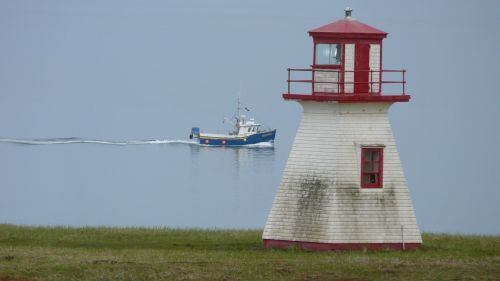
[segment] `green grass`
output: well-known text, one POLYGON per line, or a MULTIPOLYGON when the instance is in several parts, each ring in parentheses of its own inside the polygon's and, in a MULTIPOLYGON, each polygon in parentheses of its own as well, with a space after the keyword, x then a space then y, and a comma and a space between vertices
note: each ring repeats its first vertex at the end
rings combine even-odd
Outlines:
POLYGON ((99 227, 95 228, 35 227, 0 225, 0 281, 59 280, 248 280, 500 280, 500 236, 472 236, 437 234, 423 234, 424 245, 420 250, 403 252, 397 251, 307 252, 296 249, 282 250, 263 250, 261 243, 261 230, 221 230, 175 229, 113 228, 99 227))

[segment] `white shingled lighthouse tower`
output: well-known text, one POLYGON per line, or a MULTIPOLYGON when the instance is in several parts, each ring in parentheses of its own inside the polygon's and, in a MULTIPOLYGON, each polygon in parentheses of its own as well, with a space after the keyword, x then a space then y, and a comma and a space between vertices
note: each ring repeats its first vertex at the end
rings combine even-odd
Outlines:
POLYGON ((343 19, 309 31, 314 43, 313 63, 310 69, 288 69, 288 92, 283 95, 284 99, 298 101, 303 107, 303 117, 299 127, 270 213, 263 234, 263 243, 266 248, 298 246, 310 250, 366 249, 413 249, 419 247, 422 241, 388 116, 390 106, 398 102, 408 102, 411 98, 405 91, 405 70, 388 70, 382 68, 382 42, 387 33, 351 18, 352 9, 347 8, 343 19), (310 84, 310 92, 300 93, 294 92, 294 87, 300 83, 310 84), (292 79, 303 74, 309 76, 304 79, 292 79))

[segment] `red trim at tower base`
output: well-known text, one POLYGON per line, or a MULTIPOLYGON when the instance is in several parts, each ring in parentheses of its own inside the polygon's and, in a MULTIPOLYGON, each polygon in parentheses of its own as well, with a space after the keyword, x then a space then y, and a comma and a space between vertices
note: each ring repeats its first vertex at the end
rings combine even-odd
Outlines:
POLYGON ((288 94, 286 93, 282 95, 285 100, 291 100, 314 101, 322 102, 335 101, 341 103, 346 103, 369 102, 407 102, 411 99, 411 95, 344 95, 346 94, 338 95, 322 95, 300 94, 288 94))
MULTIPOLYGON (((293 247, 298 247, 304 250, 309 251, 326 251, 349 250, 361 250, 365 249, 372 250, 383 250, 387 249, 398 250, 403 250, 403 243, 318 243, 314 242, 294 241, 283 240, 263 239, 263 244, 266 249, 274 248, 285 249, 293 247)), ((422 243, 404 243, 404 250, 414 250, 420 247, 422 243)))

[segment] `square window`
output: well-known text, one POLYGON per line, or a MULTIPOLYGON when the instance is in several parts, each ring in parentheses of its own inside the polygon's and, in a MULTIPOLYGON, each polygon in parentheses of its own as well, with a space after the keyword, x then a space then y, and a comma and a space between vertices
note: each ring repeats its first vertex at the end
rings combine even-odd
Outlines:
POLYGON ((316 44, 316 53, 315 55, 316 59, 315 64, 320 65, 339 65, 341 62, 341 44, 316 44))
POLYGON ((361 156, 361 161, 362 165, 361 170, 361 188, 382 188, 383 168, 383 147, 362 147, 361 156))

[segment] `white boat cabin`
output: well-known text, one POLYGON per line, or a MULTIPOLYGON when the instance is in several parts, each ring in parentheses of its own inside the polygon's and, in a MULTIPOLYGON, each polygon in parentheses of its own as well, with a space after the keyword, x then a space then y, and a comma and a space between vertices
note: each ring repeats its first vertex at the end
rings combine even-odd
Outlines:
POLYGON ((239 120, 238 120, 235 132, 233 132, 233 134, 241 136, 246 136, 254 134, 259 132, 261 124, 256 123, 254 118, 249 118, 247 121, 246 118, 243 114, 239 120))

